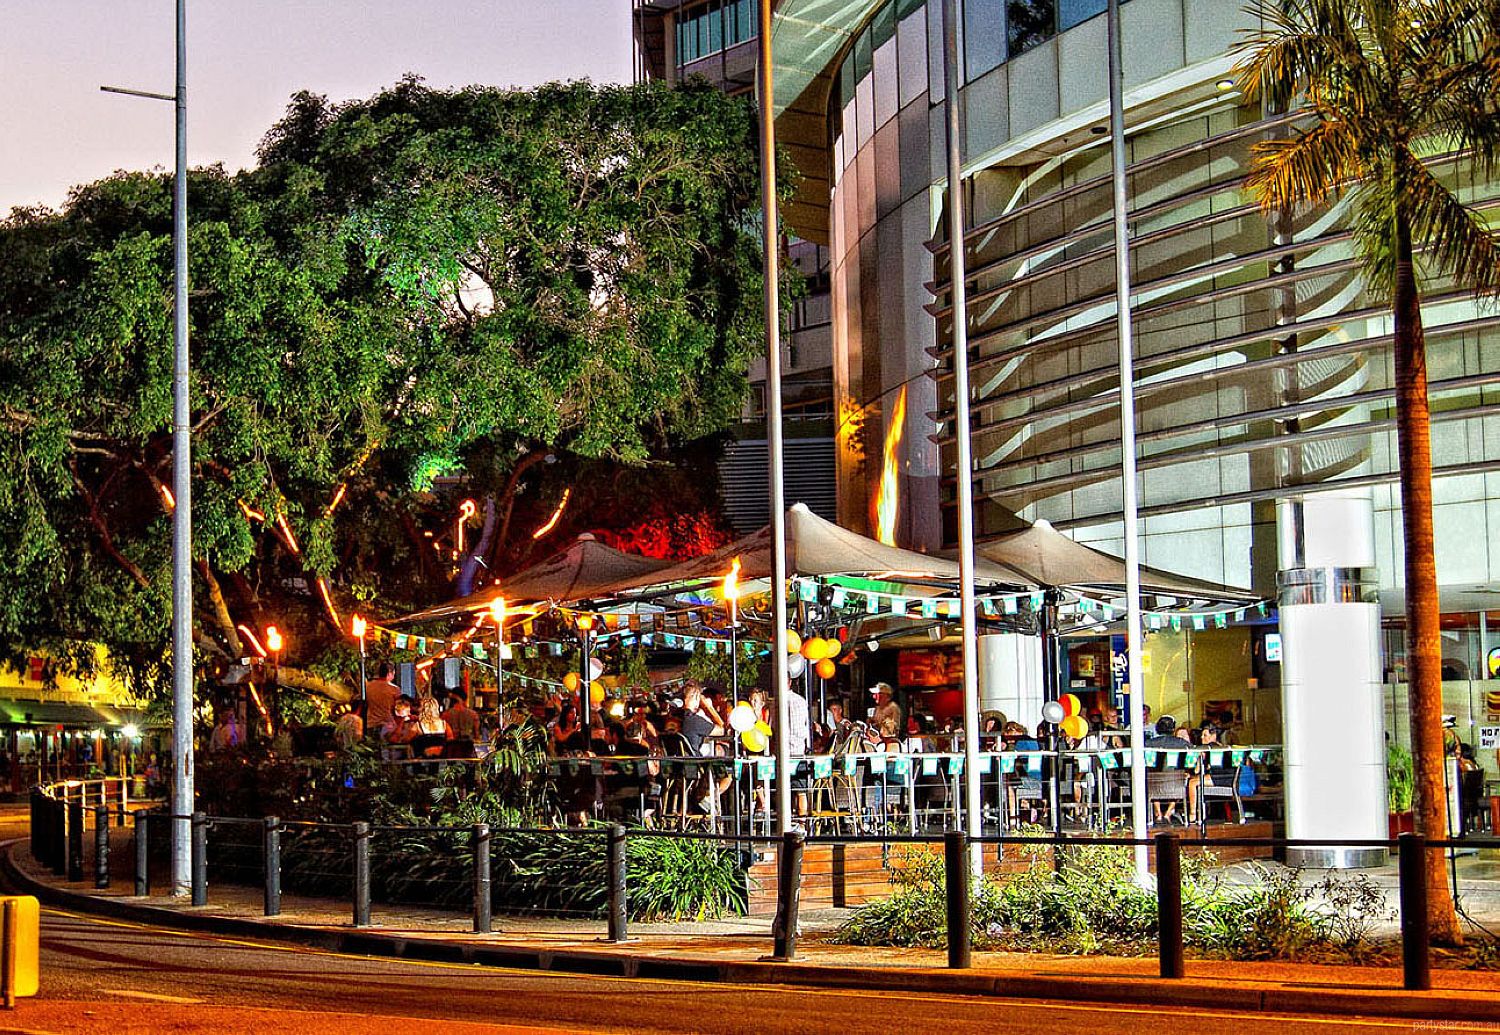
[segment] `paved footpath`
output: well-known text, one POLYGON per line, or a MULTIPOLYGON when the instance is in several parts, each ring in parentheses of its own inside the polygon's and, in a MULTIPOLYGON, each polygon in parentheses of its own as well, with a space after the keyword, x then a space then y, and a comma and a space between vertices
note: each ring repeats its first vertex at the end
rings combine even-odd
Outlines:
MULTIPOLYGON (((633 925, 629 943, 606 943, 602 921, 500 916, 492 934, 474 934, 468 917, 440 910, 374 905, 371 928, 353 928, 348 902, 285 895, 280 917, 262 917, 260 889, 211 884, 208 905, 196 908, 161 894, 136 898, 128 879, 116 879, 109 891, 94 891, 91 881, 70 884, 34 863, 24 840, 0 850, 0 868, 10 886, 65 908, 157 925, 290 942, 377 957, 472 963, 555 972, 806 987, 864 989, 1090 1003, 1147 1004, 1215 1010, 1254 1011, 1500 1023, 1500 979, 1495 972, 1434 968, 1431 992, 1404 992, 1399 969, 1190 959, 1185 980, 1159 979, 1155 958, 1076 957, 976 951, 973 969, 948 970, 941 951, 837 946, 805 936, 794 963, 767 962, 772 945, 769 919, 743 918, 721 922, 633 925)), ((804 913, 805 930, 828 929, 841 912, 804 913)), ((130 866, 121 842, 114 858, 130 866)))

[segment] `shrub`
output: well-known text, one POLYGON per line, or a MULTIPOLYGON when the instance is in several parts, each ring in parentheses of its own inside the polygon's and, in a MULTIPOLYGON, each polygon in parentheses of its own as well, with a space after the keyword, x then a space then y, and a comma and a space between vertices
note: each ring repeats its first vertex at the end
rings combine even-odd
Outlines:
MULTIPOLYGON (((997 878, 987 874, 971 897, 971 923, 975 947, 1068 953, 1146 954, 1155 951, 1158 926, 1156 894, 1135 884, 1132 850, 1118 846, 1084 845, 1059 849, 1055 868, 1045 847, 1027 848, 1028 864, 1023 872, 997 878)), ((1376 923, 1389 917, 1382 892, 1365 876, 1327 877, 1315 885, 1303 885, 1298 870, 1251 866, 1248 881, 1232 883, 1213 867, 1213 857, 1188 856, 1183 859, 1183 920, 1185 945, 1202 953, 1240 959, 1319 957, 1364 958, 1377 950, 1372 937, 1376 923)), ((847 944, 940 947, 946 945, 945 880, 941 857, 927 852, 911 852, 893 874, 893 895, 862 907, 838 929, 833 940, 847 944)))

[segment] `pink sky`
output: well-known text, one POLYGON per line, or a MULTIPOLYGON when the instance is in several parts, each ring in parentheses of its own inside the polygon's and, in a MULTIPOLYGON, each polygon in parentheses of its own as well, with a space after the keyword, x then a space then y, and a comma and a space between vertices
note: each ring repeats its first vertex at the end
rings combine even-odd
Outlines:
MULTIPOLYGON (((528 86, 555 79, 630 80, 630 0, 190 0, 188 7, 189 162, 196 165, 220 161, 233 170, 251 163, 256 145, 295 91, 306 88, 337 100, 368 95, 411 71, 436 86, 483 84, 528 86)), ((103 84, 172 93, 174 0, 0 0, 0 215, 21 204, 60 204, 71 186, 96 179, 118 169, 169 168, 174 160, 171 104, 100 93, 103 84)))

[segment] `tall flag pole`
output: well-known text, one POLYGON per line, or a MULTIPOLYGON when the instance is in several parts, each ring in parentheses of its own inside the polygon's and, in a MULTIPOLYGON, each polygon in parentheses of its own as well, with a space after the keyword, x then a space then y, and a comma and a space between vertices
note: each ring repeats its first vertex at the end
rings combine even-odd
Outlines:
MULTIPOLYGON (((1126 573, 1127 681, 1129 689, 1129 720, 1131 764, 1132 837, 1141 842, 1147 837, 1147 811, 1144 742, 1144 689, 1142 663, 1143 638, 1138 527, 1138 504, 1129 235, 1121 59, 1119 0, 1109 0, 1107 12, 1108 79, 1115 247, 1117 314, 1119 357, 1119 401, 1123 519, 1126 573)), ((1143 884, 1149 879, 1147 848, 1138 844, 1134 849, 1136 879, 1143 884)))
POLYGON ((772 676, 775 695, 775 793, 778 833, 786 833, 793 825, 789 741, 789 707, 790 681, 786 665, 787 594, 788 584, 785 517, 779 290, 779 225, 772 52, 773 0, 762 0, 758 5, 759 23, 757 91, 763 220, 764 298, 767 368, 767 426, 773 566, 771 585, 772 615, 772 676))
MULTIPOLYGON (((949 269, 950 274, 956 456, 955 492, 958 514, 962 680, 964 719, 964 803, 965 831, 971 839, 982 833, 982 803, 979 764, 979 738, 978 661, 974 590, 975 578, 971 424, 967 324, 965 230, 960 129, 956 0, 943 0, 942 14, 947 152, 949 269)), ((975 843, 971 848, 971 873, 977 878, 982 871, 983 849, 975 843)))

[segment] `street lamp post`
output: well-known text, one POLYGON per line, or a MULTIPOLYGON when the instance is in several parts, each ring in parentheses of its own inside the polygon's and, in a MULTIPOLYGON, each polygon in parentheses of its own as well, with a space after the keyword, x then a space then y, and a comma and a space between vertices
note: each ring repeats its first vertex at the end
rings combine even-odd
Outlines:
POLYGON ((495 660, 496 686, 496 710, 501 728, 504 723, 503 698, 503 660, 504 650, 503 627, 507 612, 504 597, 498 597, 490 604, 490 614, 495 626, 495 660))
POLYGON ((592 744, 592 703, 591 641, 590 633, 593 623, 592 615, 580 614, 577 619, 581 655, 580 672, 580 712, 585 743, 592 744))
POLYGON ((175 0, 175 91, 172 95, 105 86, 101 90, 175 103, 175 151, 173 239, 174 265, 173 467, 172 474, 173 510, 172 557, 173 752, 172 813, 170 848, 171 894, 175 897, 187 897, 191 889, 190 815, 194 810, 193 702, 194 688, 192 625, 190 431, 187 253, 186 65, 185 0, 175 0))

